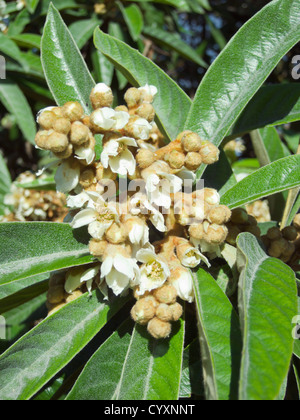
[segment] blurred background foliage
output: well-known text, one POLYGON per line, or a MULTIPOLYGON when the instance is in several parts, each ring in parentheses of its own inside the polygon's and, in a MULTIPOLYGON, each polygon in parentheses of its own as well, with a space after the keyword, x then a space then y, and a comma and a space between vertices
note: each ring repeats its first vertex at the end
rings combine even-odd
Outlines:
MULTIPOLYGON (((54 5, 59 9, 87 63, 96 81, 112 85, 116 96, 120 98, 127 86, 127 81, 90 42, 95 28, 99 25, 102 30, 124 41, 152 60, 178 82, 191 98, 209 66, 241 26, 269 2, 265 0, 145 0, 131 1, 97 0, 84 2, 79 0, 53 0, 54 5)), ((0 54, 6 58, 6 80, 0 80, 0 148, 13 180, 21 173, 27 170, 37 170, 44 158, 43 152, 34 149, 35 117, 38 110, 53 104, 52 94, 47 87, 40 58, 40 49, 41 37, 50 0, 29 0, 7 1, 0 0, 0 54)), ((256 170, 259 165, 248 134, 234 151, 228 147, 227 152, 233 164, 236 159, 246 158, 245 165, 238 162, 236 169, 238 174, 256 170)), ((291 74, 292 56, 300 54, 299 44, 283 59, 269 78, 267 83, 285 83, 293 81, 291 74)), ((295 153, 298 147, 300 126, 296 123, 280 128, 280 136, 287 153, 295 153)))

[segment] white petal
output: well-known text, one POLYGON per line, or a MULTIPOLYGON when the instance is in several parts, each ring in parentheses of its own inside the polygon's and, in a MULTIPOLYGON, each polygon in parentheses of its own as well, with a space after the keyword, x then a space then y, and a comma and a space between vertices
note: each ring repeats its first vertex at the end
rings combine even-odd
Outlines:
POLYGON ((118 296, 124 292, 129 286, 129 282, 130 282, 129 278, 124 274, 121 273, 114 269, 106 276, 106 282, 107 284, 112 290, 115 295, 118 296))
POLYGON ((86 282, 90 280, 93 280, 95 276, 99 273, 100 268, 100 264, 99 266, 97 266, 90 268, 83 273, 81 277, 81 283, 86 282))
POLYGON ((144 248, 139 251, 136 256, 137 260, 142 263, 150 263, 154 262, 157 258, 156 254, 155 253, 154 248, 151 244, 151 248, 147 249, 144 248))
POLYGON ((115 112, 113 109, 109 108, 103 108, 96 110, 93 115, 93 123, 99 127, 105 130, 109 130, 114 126, 115 122, 114 118, 115 116, 115 112))
POLYGON ((158 90, 155 85, 150 85, 146 84, 145 86, 139 88, 139 90, 144 91, 148 94, 154 97, 158 92, 158 90))
POLYGON ((117 130, 123 129, 128 123, 130 118, 130 117, 129 113, 122 111, 117 111, 115 114, 115 120, 114 129, 117 130))
POLYGON ((94 87, 93 92, 94 93, 107 93, 111 91, 111 88, 104 83, 99 83, 94 87))
POLYGON ((108 228, 112 225, 113 222, 105 223, 97 221, 93 221, 95 222, 90 223, 88 229, 89 234, 95 239, 100 240, 102 240, 103 237, 108 228))
POLYGON ((77 159, 86 161, 87 165, 89 165, 93 162, 95 158, 95 154, 94 150, 88 147, 83 147, 76 149, 75 156, 77 159))
POLYGON ((85 209, 81 211, 80 211, 74 218, 71 224, 71 226, 75 229, 88 225, 96 220, 97 216, 97 212, 96 214, 95 210, 89 209, 85 209))
POLYGON ((58 192, 67 193, 71 191, 76 188, 79 182, 80 174, 80 170, 79 166, 74 168, 71 167, 67 162, 63 162, 58 168, 55 175, 55 180, 58 192))
POLYGON ((75 209, 82 208, 86 203, 90 201, 90 197, 83 191, 83 192, 77 195, 72 196, 68 196, 67 201, 67 206, 70 208, 75 209))
POLYGON ((177 291, 178 295, 181 299, 190 303, 194 302, 194 293, 193 280, 190 271, 185 269, 186 270, 182 270, 181 275, 178 279, 172 282, 172 284, 175 288, 177 291))
POLYGON ((132 260, 128 258, 126 258, 120 255, 118 255, 118 256, 114 258, 114 266, 117 271, 126 275, 129 279, 133 279, 135 275, 134 270, 134 264, 135 266, 134 260, 132 260))
POLYGON ((69 294, 71 294, 74 290, 78 289, 81 285, 81 273, 74 274, 73 275, 71 271, 67 276, 65 284, 65 291, 69 294))
POLYGON ((107 257, 106 257, 102 264, 101 269, 101 278, 103 278, 105 277, 111 272, 113 265, 114 260, 113 257, 109 257, 111 256, 107 257))

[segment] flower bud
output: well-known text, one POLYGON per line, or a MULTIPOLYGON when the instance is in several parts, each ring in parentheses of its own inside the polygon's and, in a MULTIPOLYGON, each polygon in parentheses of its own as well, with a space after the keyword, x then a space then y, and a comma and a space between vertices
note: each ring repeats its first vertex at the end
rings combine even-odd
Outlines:
POLYGON ((44 130, 43 131, 39 131, 36 135, 35 140, 36 145, 41 149, 48 150, 50 150, 48 146, 48 140, 49 136, 53 133, 53 130, 48 131, 44 130))
POLYGON ((173 151, 165 156, 165 161, 169 163, 170 167, 173 169, 181 169, 185 164, 185 155, 175 150, 173 150, 173 151))
POLYGON ((172 312, 172 319, 174 322, 178 321, 181 317, 183 313, 183 307, 177 302, 174 304, 170 305, 170 308, 172 312))
POLYGON ((219 225, 215 224, 211 224, 208 228, 204 238, 207 242, 218 245, 224 243, 228 235, 228 230, 226 226, 219 225))
POLYGON ((297 239, 298 233, 295 227, 291 226, 288 226, 282 230, 282 233, 283 237, 289 241, 295 241, 297 239))
POLYGON ((51 111, 47 111, 42 112, 38 118, 38 120, 37 118, 38 123, 43 130, 48 130, 52 129, 55 122, 57 118, 55 114, 51 111))
POLYGON ((245 232, 251 233, 252 234, 258 238, 262 237, 261 236, 261 231, 259 227, 257 226, 250 225, 245 228, 245 232))
POLYGON ((87 188, 89 187, 96 182, 95 172, 94 168, 88 167, 90 168, 86 168, 81 174, 80 177, 80 181, 79 181, 83 188, 87 188))
POLYGON ((111 244, 115 244, 115 245, 124 243, 126 241, 127 237, 127 231, 124 225, 122 224, 113 223, 111 227, 106 231, 106 238, 111 244))
POLYGON ((135 117, 131 117, 128 123, 125 128, 125 131, 128 136, 136 139, 147 140, 149 139, 152 128, 151 124, 145 119, 137 116, 133 116, 135 117))
POLYGON ((173 314, 172 310, 170 306, 166 304, 160 304, 157 309, 156 312, 156 316, 161 320, 167 322, 171 322, 173 319, 173 314))
POLYGON ((108 242, 103 240, 101 241, 94 239, 92 239, 89 244, 89 248, 90 254, 97 258, 102 258, 108 245, 108 242))
POLYGON ((237 239, 238 235, 242 232, 238 227, 239 226, 232 225, 228 226, 229 231, 226 240, 230 245, 235 246, 236 244, 237 239))
POLYGON ((64 117, 69 119, 72 122, 74 122, 82 119, 84 115, 84 111, 80 103, 78 102, 68 102, 62 107, 64 117))
POLYGON ((151 151, 147 149, 140 149, 137 154, 136 157, 136 161, 139 166, 141 169, 145 169, 152 165, 155 161, 156 159, 155 154, 151 151))
POLYGON ((279 239, 278 239, 272 242, 268 252, 271 257, 278 258, 287 251, 289 247, 289 243, 283 238, 279 239))
POLYGON ((71 157, 73 153, 73 148, 72 144, 69 144, 66 150, 60 153, 55 153, 55 156, 58 158, 64 160, 62 159, 67 159, 71 157))
POLYGON ((226 223, 230 220, 231 216, 231 212, 229 208, 227 206, 221 205, 210 210, 209 214, 208 219, 212 224, 215 224, 222 225, 226 223))
POLYGON ((170 336, 171 332, 171 324, 168 322, 161 321, 159 318, 155 317, 149 322, 148 327, 148 331, 150 335, 156 339, 162 339, 167 338, 170 336))
POLYGON ((266 237, 272 241, 278 240, 282 238, 282 234, 279 228, 275 227, 269 229, 266 236, 268 236, 266 237))
POLYGON ((176 250, 177 256, 179 260, 184 267, 194 268, 198 266, 201 262, 202 259, 199 250, 191 245, 189 241, 182 239, 181 244, 177 245, 176 250))
POLYGON ((141 100, 142 94, 140 90, 136 88, 129 88, 125 94, 124 98, 127 104, 129 109, 133 108, 140 104, 141 100))
POLYGON ((249 220, 249 218, 248 214, 245 209, 239 208, 237 208, 232 211, 231 222, 237 224, 247 224, 249 220))
POLYGON ((142 118, 146 119, 149 122, 153 122, 153 121, 155 117, 155 111, 153 106, 149 103, 142 103, 144 104, 140 105, 136 111, 136 114, 142 118))
POLYGON ((220 197, 219 193, 215 190, 210 188, 205 188, 203 191, 204 201, 208 204, 214 206, 216 206, 220 204, 220 197))
POLYGON ((90 100, 93 107, 95 109, 106 107, 111 107, 113 103, 113 94, 111 88, 107 86, 107 85, 103 83, 99 83, 93 88, 90 96, 90 100))
POLYGON ((89 137, 90 131, 88 127, 82 123, 78 121, 77 121, 72 124, 71 129, 70 139, 71 143, 77 146, 83 145, 85 143, 89 140, 89 137))
POLYGON ((189 231, 190 236, 194 239, 201 240, 203 239, 205 234, 203 224, 201 223, 197 224, 195 224, 190 226, 189 231))
POLYGON ((166 304, 172 304, 176 302, 177 296, 177 292, 175 288, 171 285, 165 285, 160 288, 155 290, 154 289, 153 295, 158 302, 166 304))
POLYGON ((195 133, 189 131, 187 132, 181 136, 181 142, 183 149, 187 152, 199 152, 200 149, 202 144, 202 141, 199 135, 195 133))
POLYGON ((201 156, 203 163, 209 165, 216 163, 219 159, 220 153, 219 149, 216 146, 209 142, 203 142, 199 152, 201 156))
POLYGON ((116 112, 121 112, 119 111, 129 113, 129 109, 124 105, 119 105, 121 106, 117 106, 115 109, 116 112))
POLYGON ((54 131, 67 135, 70 133, 71 129, 71 123, 69 119, 61 117, 62 118, 56 118, 55 123, 54 121, 53 127, 54 131))
POLYGON ((189 170, 194 171, 198 169, 202 163, 202 158, 200 154, 195 152, 190 152, 186 155, 185 162, 185 167, 189 170))
POLYGON ((67 148, 69 144, 68 137, 65 135, 61 133, 54 132, 48 137, 47 144, 49 149, 54 153, 60 153, 64 152, 67 148))
POLYGON ((143 299, 138 300, 136 304, 134 306, 131 311, 131 316, 133 320, 137 323, 142 325, 146 325, 151 320, 155 317, 156 309, 156 308, 152 301, 145 298, 141 298, 143 299))
POLYGON ((64 287, 63 285, 59 285, 50 288, 47 294, 47 301, 51 304, 58 304, 62 302, 65 298, 65 294, 64 287))

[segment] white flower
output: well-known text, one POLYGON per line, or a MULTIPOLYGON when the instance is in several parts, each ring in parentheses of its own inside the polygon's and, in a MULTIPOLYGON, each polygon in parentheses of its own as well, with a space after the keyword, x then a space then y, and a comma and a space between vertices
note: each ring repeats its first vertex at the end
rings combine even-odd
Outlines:
POLYGON ((185 241, 178 245, 176 249, 177 255, 182 265, 189 268, 194 268, 200 265, 203 260, 206 263, 209 268, 210 264, 207 258, 200 252, 198 248, 192 246, 188 241, 185 242, 185 241))
POLYGON ((104 83, 99 83, 94 87, 93 91, 94 95, 96 93, 107 93, 111 92, 111 88, 104 83))
POLYGON ((72 209, 82 209, 87 203, 87 207, 91 208, 95 208, 95 204, 101 201, 104 205, 104 201, 100 195, 96 192, 91 191, 85 192, 87 191, 83 191, 76 195, 69 195, 67 198, 67 206, 72 209))
POLYGON ((106 143, 104 147, 103 151, 101 155, 101 162, 104 168, 110 167, 113 172, 122 175, 126 176, 127 174, 134 175, 136 168, 136 161, 132 153, 128 150, 128 146, 133 147, 139 147, 134 139, 127 137, 119 137, 121 138, 111 140, 106 143))
POLYGON ((67 193, 73 190, 78 186, 80 177, 80 168, 79 164, 71 166, 68 161, 62 161, 57 170, 55 176, 55 180, 58 192, 67 193))
POLYGON ((140 91, 144 92, 148 95, 152 96, 154 98, 158 92, 158 90, 155 86, 146 84, 145 86, 139 88, 140 91))
POLYGON ((108 287, 112 289, 113 293, 118 296, 128 289, 130 287, 138 284, 139 270, 136 260, 132 258, 128 258, 123 255, 123 252, 118 252, 116 246, 115 248, 116 252, 112 252, 112 255, 108 255, 104 260, 101 267, 101 278, 105 278, 108 287))
POLYGON ((89 165, 94 162, 95 156, 95 152, 92 148, 88 147, 83 147, 83 146, 81 147, 76 149, 75 152, 75 158, 79 159, 80 160, 85 160, 87 164, 88 165, 89 165))
POLYGON ((180 191, 182 188, 183 180, 174 175, 161 172, 156 173, 149 176, 146 180, 146 190, 148 195, 149 201, 159 207, 163 207, 167 209, 171 207, 172 202, 171 198, 171 194, 174 194, 180 191))
POLYGON ((116 111, 111 108, 105 107, 95 111, 92 115, 91 118, 92 123, 101 129, 108 130, 119 130, 123 128, 128 124, 130 116, 127 112, 121 111, 116 111))
POLYGON ((142 118, 138 118, 132 125, 132 132, 135 138, 142 140, 148 140, 150 136, 150 133, 152 129, 152 126, 146 119, 142 118))
POLYGON ((140 193, 137 193, 131 198, 130 203, 130 210, 131 214, 136 215, 150 215, 150 220, 157 230, 161 232, 166 232, 167 228, 165 225, 165 221, 164 217, 153 205, 149 203, 146 196, 140 193))
POLYGON ((126 227, 128 231, 129 237, 130 242, 134 245, 139 245, 144 246, 148 241, 149 243, 149 228, 146 223, 141 219, 137 217, 130 217, 130 215, 127 221, 126 219, 126 227))
POLYGON ((170 275, 170 270, 167 264, 158 256, 155 253, 154 247, 149 244, 149 249, 142 249, 138 252, 136 257, 139 262, 144 263, 140 270, 140 279, 139 290, 138 294, 142 295, 149 291, 156 289, 162 286, 166 281, 170 275))
POLYGON ((79 288, 82 284, 82 283, 86 283, 87 288, 90 294, 91 293, 93 280, 96 277, 100 270, 100 265, 96 265, 98 266, 91 267, 88 269, 84 271, 76 269, 68 272, 65 284, 65 290, 68 294, 72 294, 73 291, 79 288))
POLYGON ((191 303, 193 302, 195 297, 194 292, 193 281, 191 273, 188 269, 179 266, 178 268, 177 268, 172 272, 170 281, 177 291, 178 296, 183 300, 188 302, 191 303))

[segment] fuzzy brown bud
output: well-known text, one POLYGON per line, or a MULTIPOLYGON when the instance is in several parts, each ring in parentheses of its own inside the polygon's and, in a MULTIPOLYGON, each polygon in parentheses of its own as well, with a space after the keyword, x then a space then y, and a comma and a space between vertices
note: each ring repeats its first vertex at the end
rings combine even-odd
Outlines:
POLYGON ((95 109, 106 107, 111 107, 113 103, 113 94, 111 88, 104 84, 105 83, 101 83, 97 85, 93 89, 90 96, 90 100, 93 107, 95 109))
POLYGON ((292 226, 288 226, 282 230, 282 233, 283 237, 289 241, 295 241, 297 239, 298 233, 296 228, 292 226))
POLYGON ((204 239, 208 242, 214 244, 219 244, 224 243, 228 235, 228 230, 226 226, 221 226, 216 224, 212 224, 208 226, 204 239))
POLYGON ((54 132, 48 137, 47 144, 49 149, 54 153, 60 153, 64 152, 67 148, 69 144, 68 137, 65 135, 61 133, 54 132))
POLYGON ((185 162, 185 167, 189 170, 193 171, 197 170, 203 161, 202 162, 202 158, 200 154, 195 152, 190 152, 186 155, 185 162))
POLYGON ((55 114, 51 111, 45 111, 41 113, 41 114, 38 118, 38 123, 43 130, 48 130, 52 129, 55 122, 57 118, 55 114))
POLYGON ((159 318, 155 317, 149 322, 148 327, 148 331, 150 335, 156 339, 162 339, 167 338, 170 336, 171 332, 171 324, 168 322, 161 321, 159 318))
POLYGON ((209 142, 204 142, 201 147, 199 152, 201 156, 203 163, 209 165, 216 163, 219 160, 220 152, 218 148, 216 146, 209 142))
POLYGON ((239 208, 237 208, 232 211, 231 222, 237 224, 247 224, 249 220, 249 218, 248 214, 245 209, 239 208))
POLYGON ((78 121, 82 119, 84 115, 84 111, 80 103, 78 102, 68 102, 62 107, 64 117, 68 119, 72 122, 78 121))
POLYGON ((108 242, 106 241, 101 241, 94 239, 92 239, 89 244, 89 248, 90 254, 97 258, 102 258, 108 245, 108 242))
POLYGON ((140 90, 136 88, 129 88, 125 94, 124 98, 127 104, 129 109, 133 108, 140 104, 142 95, 140 90))
POLYGON ((136 161, 139 166, 141 169, 145 169, 152 165, 155 161, 156 160, 155 155, 153 152, 147 149, 140 149, 137 154, 136 157, 136 161))
POLYGON ((70 138, 71 143, 77 146, 83 145, 85 143, 89 140, 89 137, 90 131, 88 127, 82 123, 78 121, 77 121, 72 124, 70 138))
POLYGON ((202 240, 203 239, 205 234, 203 224, 202 224, 198 223, 200 224, 195 224, 190 226, 189 231, 190 236, 195 239, 200 240, 202 240))
POLYGON ((202 141, 199 135, 195 133, 191 132, 187 132, 186 134, 182 136, 181 141, 182 146, 185 151, 188 152, 199 152, 200 149, 202 144, 202 141))
POLYGON ((154 108, 151 104, 147 103, 142 103, 144 104, 140 105, 136 111, 136 114, 142 118, 146 119, 149 122, 153 122, 153 121, 155 117, 155 112, 154 108))
POLYGON ((221 225, 228 222, 230 220, 231 216, 231 212, 229 208, 227 206, 221 205, 210 210, 208 219, 211 223, 221 225))
POLYGON ((111 227, 106 231, 106 238, 111 244, 115 244, 115 245, 124 243, 126 241, 127 237, 127 232, 126 228, 123 224, 113 223, 111 227))
POLYGON ((266 236, 268 236, 266 237, 272 241, 278 240, 282 238, 282 234, 279 228, 275 227, 269 229, 266 236))
POLYGON ((175 150, 174 150, 165 156, 165 161, 169 163, 170 167, 173 169, 181 169, 185 164, 185 155, 175 150))
POLYGON ((157 309, 156 312, 156 316, 161 320, 167 322, 171 322, 173 319, 173 315, 172 310, 170 306, 166 304, 160 304, 157 309))
POLYGON ((138 301, 132 309, 131 312, 132 319, 137 323, 141 324, 142 325, 147 325, 149 321, 153 319, 155 317, 156 309, 154 303, 150 300, 146 298, 143 298, 139 300, 138 301))
POLYGON ((155 290, 153 294, 156 300, 160 302, 160 303, 171 304, 175 303, 177 298, 177 292, 175 288, 171 285, 165 285, 160 288, 155 290))
POLYGON ((71 129, 71 123, 69 119, 61 117, 63 118, 57 118, 54 123, 53 126, 53 128, 56 132, 61 133, 67 135, 70 133, 71 129))
POLYGON ((60 159, 67 159, 71 157, 73 153, 73 148, 72 144, 69 144, 66 150, 60 153, 55 153, 55 156, 60 159))

